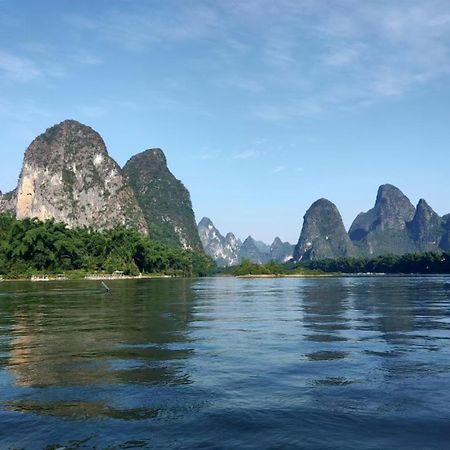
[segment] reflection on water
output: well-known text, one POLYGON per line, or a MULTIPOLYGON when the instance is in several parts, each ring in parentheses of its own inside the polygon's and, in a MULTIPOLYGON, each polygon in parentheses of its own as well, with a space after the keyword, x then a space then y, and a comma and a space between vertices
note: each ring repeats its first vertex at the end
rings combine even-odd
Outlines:
POLYGON ((445 448, 450 436, 448 425, 450 417, 450 300, 449 279, 444 277, 400 278, 346 278, 286 279, 260 279, 146 280, 113 282, 111 294, 105 294, 96 282, 3 283, 0 288, 0 448, 349 448, 360 449, 393 448, 400 449, 445 448))

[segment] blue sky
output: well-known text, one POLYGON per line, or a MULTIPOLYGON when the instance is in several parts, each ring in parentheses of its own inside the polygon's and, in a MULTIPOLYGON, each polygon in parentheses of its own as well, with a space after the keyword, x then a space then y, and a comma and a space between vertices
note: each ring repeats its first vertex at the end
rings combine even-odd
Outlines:
POLYGON ((122 166, 131 155, 152 147, 161 147, 166 153, 171 171, 189 188, 198 221, 208 215, 222 232, 233 231, 242 239, 249 235, 270 242, 276 235, 296 243, 304 214, 312 202, 323 196, 337 204, 347 227, 358 212, 372 208, 378 185, 388 182, 397 185, 415 203, 423 196, 439 214, 450 213, 449 151, 450 137, 450 4, 448 0, 168 0, 152 1, 110 0, 0 0, 0 189, 6 191, 15 187, 25 149, 34 137, 54 124, 70 117, 92 126, 103 136, 110 153, 122 166))

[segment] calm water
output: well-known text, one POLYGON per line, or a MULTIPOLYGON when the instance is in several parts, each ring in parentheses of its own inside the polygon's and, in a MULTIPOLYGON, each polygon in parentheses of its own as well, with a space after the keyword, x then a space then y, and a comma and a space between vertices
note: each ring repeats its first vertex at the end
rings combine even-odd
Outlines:
POLYGON ((151 280, 111 282, 112 292, 104 295, 98 282, 0 283, 0 448, 95 449, 151 448, 254 449, 447 449, 450 445, 450 278, 440 277, 404 278, 250 279, 151 280))

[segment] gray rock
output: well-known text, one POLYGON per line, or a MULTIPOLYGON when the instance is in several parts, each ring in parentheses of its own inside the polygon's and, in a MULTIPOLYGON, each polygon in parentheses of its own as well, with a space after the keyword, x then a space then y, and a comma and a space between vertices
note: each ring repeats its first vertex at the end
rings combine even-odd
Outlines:
POLYGON ((450 251, 450 214, 449 214, 442 216, 442 225, 444 230, 443 233, 440 243, 440 248, 445 251, 450 251))
POLYGON ((180 180, 176 179, 167 166, 166 157, 161 149, 149 149, 130 158, 123 169, 140 207, 143 211, 149 230, 150 238, 166 244, 197 251, 203 251, 198 232, 189 192, 180 180))
POLYGON ((238 264, 239 259, 238 256, 239 250, 241 243, 232 233, 228 233, 225 238, 214 225, 210 219, 204 216, 198 225, 198 230, 201 242, 205 253, 213 259, 219 267, 224 267, 238 264))
POLYGON ((409 236, 407 229, 407 224, 412 221, 415 214, 415 209, 409 200, 399 189, 392 185, 386 184, 379 188, 374 208, 365 213, 360 213, 354 221, 349 231, 349 235, 352 242, 359 250, 363 255, 401 254, 414 251, 415 247, 414 243, 409 236))
POLYGON ((244 240, 239 250, 239 261, 242 261, 243 259, 247 259, 254 263, 263 264, 271 260, 270 253, 270 248, 266 245, 262 246, 260 242, 255 240, 250 236, 244 240))
POLYGON ((413 220, 408 225, 409 235, 416 247, 416 251, 426 252, 436 252, 440 250, 440 246, 445 232, 444 222, 440 216, 429 206, 425 200, 421 199, 418 204, 416 210, 413 220))
POLYGON ((108 155, 106 147, 100 135, 91 128, 73 120, 67 120, 48 129, 31 143, 26 152, 17 190, 16 213, 17 218, 37 218, 41 220, 54 219, 71 227, 92 227, 99 230, 107 229, 120 224, 147 233, 147 227, 143 214, 136 201, 134 195, 117 163, 108 155))
POLYGON ((294 248, 296 247, 288 242, 282 242, 280 238, 276 237, 270 247, 270 258, 275 261, 280 263, 284 263, 288 261, 293 258, 294 248))
POLYGON ((340 214, 337 208, 333 203, 326 199, 319 199, 309 208, 304 217, 304 221, 299 240, 295 248, 293 257, 294 261, 353 256, 355 251, 347 234, 340 214))
POLYGON ((3 194, 0 190, 0 214, 8 214, 15 215, 16 205, 17 199, 16 194, 16 190, 3 194))

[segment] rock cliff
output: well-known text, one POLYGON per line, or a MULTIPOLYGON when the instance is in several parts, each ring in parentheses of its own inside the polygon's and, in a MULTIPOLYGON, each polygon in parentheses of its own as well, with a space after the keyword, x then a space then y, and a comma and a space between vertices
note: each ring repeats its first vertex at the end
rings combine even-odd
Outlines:
POLYGON ((350 239, 363 255, 401 254, 413 251, 415 250, 415 246, 408 233, 407 224, 412 221, 415 214, 415 209, 409 200, 399 189, 394 186, 386 183, 379 188, 374 208, 365 213, 360 213, 356 218, 350 228, 349 233, 350 239))
POLYGON ((414 243, 417 251, 426 252, 426 251, 435 252, 440 250, 440 245, 445 233, 444 222, 442 218, 429 206, 425 200, 421 199, 418 204, 412 221, 408 225, 409 236, 414 243))
POLYGON ((210 219, 204 216, 198 225, 198 231, 205 253, 213 259, 219 267, 224 267, 238 264, 238 255, 241 242, 232 233, 228 233, 225 238, 214 225, 210 219))
POLYGON ((53 219, 67 224, 72 227, 91 227, 97 229, 105 229, 120 225, 131 227, 146 233, 147 227, 143 214, 136 201, 134 195, 117 163, 109 156, 105 145, 99 134, 91 128, 73 120, 67 120, 48 129, 31 143, 26 152, 22 169, 19 179, 15 211, 17 218, 37 218, 41 220, 53 219))
POLYGON ((280 238, 276 237, 270 247, 270 258, 277 262, 284 263, 288 261, 293 258, 294 248, 296 247, 288 242, 282 242, 280 238))
POLYGON ((151 238, 169 245, 181 246, 182 248, 198 251, 203 251, 198 232, 189 192, 181 182, 168 169, 165 155, 161 149, 149 149, 132 157, 126 164, 123 169, 147 222, 151 238))
POLYGON ((263 264, 267 262, 271 259, 268 246, 264 247, 265 244, 255 240, 249 235, 244 241, 241 246, 239 250, 239 260, 247 259, 254 263, 263 264))
POLYGON ((293 257, 295 261, 314 259, 330 258, 352 256, 356 253, 346 232, 341 216, 337 208, 333 203, 326 199, 320 199, 313 203, 304 216, 304 221, 299 240, 295 248, 293 257))
POLYGON ((15 190, 4 194, 0 191, 0 214, 4 214, 3 213, 15 215, 17 198, 16 197, 16 192, 15 190))

